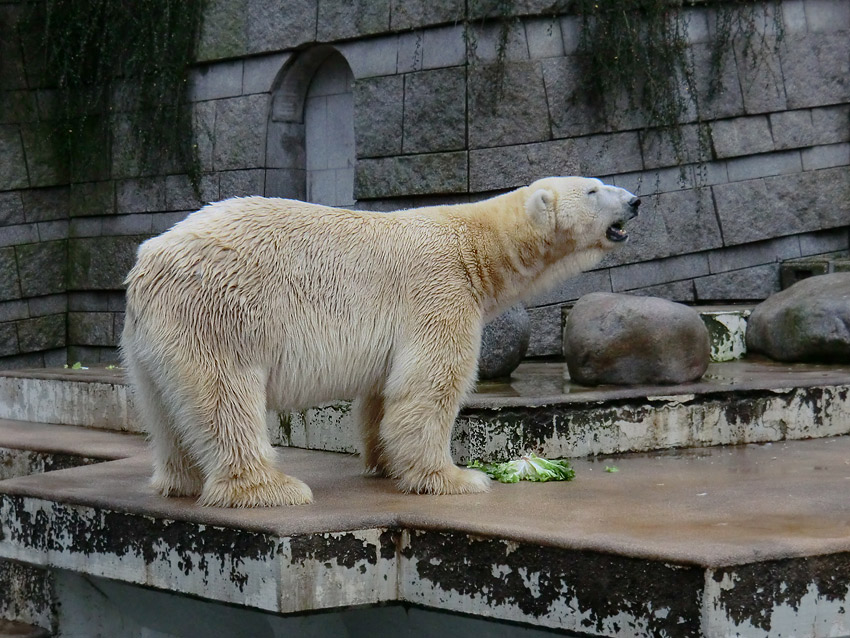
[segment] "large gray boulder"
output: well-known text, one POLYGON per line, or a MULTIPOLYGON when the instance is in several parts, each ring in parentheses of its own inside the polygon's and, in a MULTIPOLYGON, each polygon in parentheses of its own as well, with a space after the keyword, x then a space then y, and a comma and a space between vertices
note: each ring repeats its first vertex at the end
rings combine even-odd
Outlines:
POLYGON ((582 297, 569 313, 565 328, 564 345, 566 360, 571 380, 584 385, 615 384, 621 385, 644 384, 675 384, 693 381, 705 374, 710 358, 710 343, 707 329, 696 311, 689 307, 660 298, 607 293, 592 293, 582 297))
POLYGON ((747 351, 762 353, 774 359, 789 362, 835 362, 850 363, 850 273, 833 273, 804 279, 784 290, 771 296, 753 310, 747 325, 747 351))
POLYGON ((479 359, 479 380, 485 380, 509 377, 511 373, 521 362, 527 350, 530 336, 530 321, 527 310, 521 304, 510 309, 484 326, 482 337, 481 351, 479 359))

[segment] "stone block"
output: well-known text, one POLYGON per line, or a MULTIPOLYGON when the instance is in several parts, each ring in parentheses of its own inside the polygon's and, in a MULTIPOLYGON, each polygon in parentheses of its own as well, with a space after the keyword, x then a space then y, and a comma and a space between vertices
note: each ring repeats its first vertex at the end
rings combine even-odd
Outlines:
POLYGON ((355 176, 355 199, 361 199, 428 194, 453 193, 467 192, 468 160, 466 152, 451 152, 373 159, 358 160, 355 176))
POLYGON ((26 300, 15 299, 10 301, 4 301, 0 302, 0 322, 12 321, 29 318, 30 316, 28 304, 26 300))
POLYGON ((30 297, 65 292, 68 254, 67 242, 59 240, 19 246, 15 247, 22 295, 26 297, 30 297))
POLYGON ((20 284, 14 248, 10 247, 6 248, 0 248, 0 273, 4 273, 0 280, 0 301, 21 298, 21 293, 20 284))
POLYGON ((105 292, 80 292, 79 291, 69 293, 68 298, 68 310, 72 312, 94 312, 105 311, 109 309, 109 293, 105 292))
POLYGON ((64 313, 22 320, 16 323, 18 335, 19 348, 21 353, 28 353, 64 347, 66 343, 66 323, 64 313))
POLYGON ((738 116, 744 113, 743 98, 740 80, 731 50, 727 55, 721 69, 719 78, 715 81, 715 74, 712 69, 714 64, 713 57, 713 45, 709 43, 699 43, 693 45, 691 49, 693 56, 693 75, 699 100, 700 113, 703 120, 711 120, 738 116))
POLYGON ((773 263, 739 270, 730 271, 695 279, 696 297, 699 302, 737 302, 751 300, 761 300, 780 290, 779 263, 773 263))
POLYGON ((683 125, 679 130, 681 138, 673 138, 670 132, 653 129, 642 132, 640 136, 645 169, 675 166, 697 162, 707 159, 704 148, 710 144, 708 130, 704 127, 699 127, 695 125, 683 125))
POLYGON ((53 186, 67 183, 69 178, 68 170, 69 165, 57 155, 56 147, 53 141, 55 134, 53 122, 21 125, 21 133, 26 161, 26 169, 31 187, 40 187, 53 186))
POLYGON ((523 23, 518 21, 499 20, 485 23, 474 23, 468 27, 467 39, 469 59, 477 63, 487 63, 529 60, 529 50, 523 23))
POLYGON ((795 109, 806 107, 850 102, 850 58, 847 54, 847 33, 820 33, 803 36, 793 35, 785 38, 781 52, 781 60, 788 108, 795 109))
POLYGON ((137 177, 150 172, 143 169, 148 168, 143 160, 142 150, 137 141, 133 132, 133 128, 128 116, 119 113, 111 128, 112 137, 111 142, 112 149, 111 158, 111 177, 116 178, 126 178, 137 177))
POLYGON ((20 352, 17 335, 17 329, 15 323, 11 322, 7 322, 3 323, 0 323, 0 356, 6 356, 15 355, 20 352))
POLYGON ((358 80, 362 78, 395 74, 397 69, 399 41, 398 36, 393 35, 374 39, 353 41, 340 44, 336 47, 346 60, 350 67, 354 76, 358 80))
POLYGON ((710 125, 711 139, 717 158, 725 158, 769 152, 775 150, 768 119, 765 115, 714 121, 710 125))
POLYGON ((529 19, 524 22, 528 52, 531 59, 540 59, 564 56, 564 44, 559 20, 555 17, 538 19, 529 19))
POLYGON ((769 264, 801 256, 799 236, 790 236, 737 246, 731 246, 712 251, 708 254, 710 270, 712 274, 728 271, 741 269, 764 264, 769 264))
POLYGON ((68 306, 67 294, 55 294, 39 297, 34 297, 27 300, 28 308, 30 317, 36 317, 67 312, 68 306))
POLYGON ((159 234, 169 229, 174 225, 185 218, 194 211, 175 211, 173 212, 152 214, 151 231, 155 234, 159 234))
POLYGON ((814 130, 813 144, 830 144, 840 142, 850 141, 850 104, 812 109, 812 123, 814 130))
POLYGON ((770 114, 770 127, 772 132, 775 148, 780 150, 810 146, 815 144, 815 131, 812 120, 812 111, 808 109, 790 111, 783 111, 770 114))
POLYGON ((403 153, 435 152, 466 148, 466 72, 464 66, 443 69, 431 70, 408 74, 405 78, 404 91, 403 153))
POLYGON ((399 75, 369 78, 356 81, 354 91, 354 115, 355 145, 357 157, 377 157, 401 153, 404 103, 404 77, 399 75))
POLYGON ((69 237, 93 237, 100 236, 102 232, 103 217, 87 217, 83 218, 71 218, 69 228, 69 237))
POLYGON ((103 219, 101 229, 103 235, 131 235, 152 234, 152 214, 148 213, 132 213, 134 214, 112 216, 103 219))
POLYGON ((0 5, 0 59, 4 60, 0 67, 0 85, 5 89, 27 89, 27 80, 21 44, 17 31, 17 27, 22 7, 16 3, 0 5))
POLYGON ((264 191, 264 184, 265 172, 261 169, 248 170, 226 171, 219 174, 219 200, 227 199, 231 197, 257 195, 263 195, 264 191))
POLYGON ((306 171, 302 169, 270 169, 265 171, 265 196, 270 197, 280 197, 304 200, 306 197, 306 171))
POLYGON ((715 212, 710 189, 704 188, 662 193, 652 197, 647 206, 643 206, 639 217, 629 223, 629 242, 610 254, 612 263, 621 264, 714 249, 723 245, 722 237, 715 212))
POLYGON ((111 215, 116 211, 115 190, 115 182, 111 180, 100 182, 76 183, 71 185, 70 194, 69 213, 71 217, 96 216, 111 215))
POLYGON ((152 177, 150 178, 143 178, 123 180, 117 183, 117 213, 124 214, 142 212, 159 211, 165 209, 165 177, 152 177))
POLYGON ((244 94, 268 93, 275 89, 274 85, 279 73, 292 56, 290 52, 282 52, 268 55, 249 58, 244 60, 244 67, 242 81, 242 90, 244 94))
POLYGON ((243 56, 247 51, 248 0, 208 0, 205 8, 198 45, 198 61, 204 61, 243 56))
POLYGON ((137 248, 148 236, 125 236, 117 237, 78 238, 69 240, 69 274, 68 278, 69 290, 113 290, 124 289, 123 281, 135 261, 137 248))
POLYGON ((390 26, 390 14, 391 0, 318 0, 318 24, 317 41, 324 42, 360 37, 388 31, 390 26))
POLYGON ((423 32, 422 68, 427 69, 464 65, 466 61, 466 34, 463 27, 458 25, 428 29, 423 32))
POLYGON ((317 13, 316 0, 248 0, 247 53, 264 53, 295 48, 300 45, 315 42, 317 38, 317 13))
POLYGON ((809 32, 820 33, 850 30, 850 4, 843 0, 805 0, 805 14, 809 32))
POLYGON ((549 113, 540 62, 511 62, 503 64, 484 64, 469 66, 468 71, 469 93, 468 99, 469 117, 468 139, 470 149, 544 141, 550 137, 549 113))
MULTIPOLYGON (((36 94, 33 90, 2 90, 0 93, 0 125, 7 124, 16 124, 33 121, 38 119, 38 112, 36 94)), ((6 89, 6 84, 2 87, 6 89)))
POLYGON ((170 175, 165 178, 165 206, 168 211, 181 211, 197 209, 206 204, 219 199, 219 173, 201 175, 199 184, 200 200, 188 175, 170 175))
POLYGON ((805 12, 805 4, 806 0, 785 0, 782 5, 782 22, 784 30, 787 34, 804 33, 808 30, 805 12))
POLYGON ((668 168, 617 174, 603 180, 642 196, 649 194, 656 194, 694 188, 696 184, 693 166, 681 166, 683 167, 668 168))
POLYGON ((730 182, 743 181, 763 177, 802 172, 802 163, 800 150, 793 150, 731 159, 727 162, 727 172, 730 182))
POLYGON ((850 143, 841 143, 824 146, 820 146, 801 150, 803 171, 811 171, 826 168, 845 166, 850 166, 850 143))
POLYGON ((242 95, 243 72, 244 64, 242 60, 213 63, 193 68, 189 77, 189 99, 195 102, 199 101, 233 97, 242 95))
POLYGON ((397 31, 445 23, 452 23, 456 24, 464 19, 464 4, 451 0, 392 0, 391 21, 390 29, 397 31))
POLYGON ((575 53, 578 49, 581 36, 581 18, 574 16, 561 16, 559 20, 562 39, 564 46, 564 51, 567 56, 575 53))
POLYGON ((695 300, 695 293, 693 280, 684 280, 629 290, 629 294, 640 296, 648 296, 657 297, 681 303, 685 303, 692 304, 695 300))
POLYGON ((18 188, 25 188, 29 186, 29 180, 27 174, 27 166, 25 162, 21 133, 18 126, 2 125, 0 129, 0 156, 3 160, 0 164, 0 190, 10 190, 18 188))
POLYGON ((613 292, 630 291, 636 289, 681 280, 691 279, 709 274, 708 259, 706 253, 699 253, 671 257, 654 261, 642 262, 611 268, 610 274, 613 292))
POLYGON ((401 33, 398 37, 397 72, 399 74, 422 70, 424 66, 424 32, 421 30, 401 33))
POLYGON ((264 160, 269 101, 268 95, 259 94, 216 101, 216 109, 213 162, 216 170, 223 170, 247 168, 258 168, 264 166, 264 160))
POLYGON ((67 239, 69 234, 69 220, 57 220, 55 221, 41 222, 37 224, 39 240, 43 242, 63 239, 67 239))
POLYGON ((580 273, 566 280, 550 290, 529 300, 526 305, 530 307, 541 306, 576 300, 586 294, 594 292, 612 292, 610 275, 608 269, 584 272, 580 273))
POLYGON ((583 173, 580 169, 581 159, 576 150, 575 140, 568 139, 541 143, 483 149, 470 151, 470 191, 481 192, 514 188, 527 185, 539 178, 552 175, 574 175, 583 173))
POLYGON ((4 227, 0 233, 0 247, 24 244, 30 243, 34 243, 38 241, 38 231, 37 224, 21 224, 4 227))
POLYGON ((759 41, 755 44, 756 52, 749 50, 754 44, 741 39, 735 42, 734 49, 735 61, 740 79, 744 109, 747 114, 766 113, 784 110, 787 106, 779 54, 779 43, 775 36, 766 36, 763 41, 759 41))
POLYGON ((783 262, 780 266, 779 276, 781 289, 786 289, 798 282, 813 276, 829 274, 831 267, 831 261, 827 255, 820 257, 805 257, 798 259, 794 259, 783 262))
POLYGON ((114 313, 106 312, 68 312, 68 344, 76 346, 114 346, 118 344, 114 334, 114 313))
POLYGON ((51 220, 68 219, 70 208, 69 198, 70 190, 68 186, 28 190, 21 192, 25 217, 27 222, 41 222, 51 220))
POLYGON ((800 249, 801 256, 806 256, 846 250, 850 247, 850 232, 846 229, 834 229, 821 231, 799 235, 800 249))
POLYGON ((580 175, 601 176, 638 170, 642 168, 643 164, 639 136, 637 132, 624 132, 580 137, 574 140, 575 152, 580 160, 580 175))
POLYGON ((574 101, 573 96, 579 87, 581 78, 579 65, 575 58, 570 56, 545 59, 541 61, 551 122, 553 138, 567 138, 597 131, 605 127, 601 112, 586 105, 582 100, 574 101))
POLYGON ((201 170, 206 171, 213 171, 216 102, 213 101, 192 104, 192 123, 198 163, 201 170))
POLYGON ((0 226, 20 224, 25 222, 23 203, 21 193, 27 191, 11 191, 7 192, 0 192, 0 226))
POLYGON ((528 349, 526 353, 526 357, 550 357, 555 356, 559 357, 563 355, 563 333, 562 306, 558 305, 528 308, 530 331, 528 349))

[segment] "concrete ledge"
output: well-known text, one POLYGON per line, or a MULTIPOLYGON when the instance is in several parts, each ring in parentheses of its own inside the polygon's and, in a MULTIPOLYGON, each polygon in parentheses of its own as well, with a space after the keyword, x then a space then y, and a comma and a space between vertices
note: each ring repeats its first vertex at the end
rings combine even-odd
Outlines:
POLYGON ((201 508, 189 500, 158 498, 147 485, 148 462, 140 457, 0 482, 0 557, 280 613, 396 601, 596 635, 614 636, 789 635, 833 636, 850 634, 850 539, 846 527, 850 505, 845 497, 850 438, 837 438, 574 462, 578 478, 573 483, 496 485, 490 494, 450 497, 399 495, 388 480, 360 476, 358 460, 344 455, 292 449, 281 452, 282 467, 311 484, 317 499, 313 506, 242 511, 201 508), (605 473, 604 465, 616 463, 619 473, 605 473))
MULTIPOLYGON (((529 451, 551 457, 568 457, 822 437, 850 433, 850 370, 847 366, 787 365, 760 359, 751 359, 712 364, 699 382, 674 386, 606 386, 591 388, 570 383, 564 363, 523 363, 508 383, 481 382, 456 421, 451 449, 456 462, 504 459, 529 451)), ((27 419, 130 431, 141 429, 132 417, 131 397, 120 370, 30 371, 0 373, 0 418, 27 419)), ((273 443, 280 446, 352 453, 359 451, 359 434, 347 402, 337 402, 287 414, 269 413, 267 421, 273 443)))

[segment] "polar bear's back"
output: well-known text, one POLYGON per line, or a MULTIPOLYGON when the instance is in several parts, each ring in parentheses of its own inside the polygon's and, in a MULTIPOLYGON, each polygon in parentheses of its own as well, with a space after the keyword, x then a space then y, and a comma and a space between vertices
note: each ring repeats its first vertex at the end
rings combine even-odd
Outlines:
POLYGON ((321 378, 329 384, 323 393, 334 398, 355 389, 344 385, 352 380, 340 371, 363 370, 357 383, 379 374, 400 331, 416 319, 409 303, 424 286, 449 287, 457 251, 439 221, 410 215, 347 211, 286 200, 247 197, 215 203, 193 214, 167 232, 144 243, 127 280, 127 320, 123 345, 170 362, 174 353, 198 353, 198 359, 238 357, 260 363, 271 371, 271 380, 294 389, 293 379, 310 379, 313 385, 303 398, 289 396, 290 406, 317 399, 321 378))

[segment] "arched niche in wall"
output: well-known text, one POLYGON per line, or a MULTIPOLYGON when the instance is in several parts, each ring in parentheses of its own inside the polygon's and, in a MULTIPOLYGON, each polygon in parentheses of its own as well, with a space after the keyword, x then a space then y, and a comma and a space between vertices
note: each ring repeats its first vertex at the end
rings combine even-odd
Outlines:
POLYGON ((328 205, 349 206, 353 204, 354 163, 355 157, 353 114, 353 76, 349 65, 340 53, 330 46, 318 46, 299 53, 282 69, 273 92, 266 148, 266 195, 300 199, 328 205))

